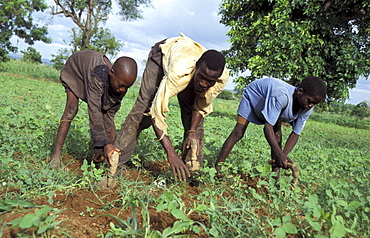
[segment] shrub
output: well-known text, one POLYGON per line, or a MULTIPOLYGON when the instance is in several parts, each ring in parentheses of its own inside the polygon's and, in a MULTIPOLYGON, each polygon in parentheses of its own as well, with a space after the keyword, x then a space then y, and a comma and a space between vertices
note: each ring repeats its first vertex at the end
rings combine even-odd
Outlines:
POLYGON ((232 100, 236 98, 234 98, 234 93, 230 91, 226 90, 222 90, 220 94, 219 94, 217 98, 228 100, 232 100))
POLYGON ((364 101, 360 103, 356 105, 356 106, 351 112, 351 116, 355 116, 362 119, 370 116, 370 107, 368 102, 364 101))
POLYGON ((36 50, 36 49, 32 47, 28 47, 26 51, 21 51, 23 54, 22 60, 25 61, 33 63, 36 63, 41 64, 42 62, 41 54, 37 51, 36 50))

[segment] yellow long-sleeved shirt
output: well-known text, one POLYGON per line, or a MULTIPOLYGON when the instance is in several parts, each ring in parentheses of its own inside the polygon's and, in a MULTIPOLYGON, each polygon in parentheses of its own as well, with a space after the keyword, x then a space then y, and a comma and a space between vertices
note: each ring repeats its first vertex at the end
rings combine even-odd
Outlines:
MULTIPOLYGON (((196 69, 196 63, 201 56, 208 49, 206 49, 198 43, 180 33, 180 37, 175 37, 167 39, 164 44, 160 45, 163 56, 162 60, 164 73, 164 76, 159 87, 150 110, 150 116, 154 119, 156 126, 164 132, 164 135, 168 135, 167 130, 168 126, 165 122, 166 117, 165 113, 169 111, 168 106, 170 98, 181 92, 185 89, 192 79, 196 69)), ((203 92, 195 99, 194 108, 204 117, 213 111, 212 102, 225 87, 229 77, 228 72, 225 67, 222 74, 214 86, 203 92)))

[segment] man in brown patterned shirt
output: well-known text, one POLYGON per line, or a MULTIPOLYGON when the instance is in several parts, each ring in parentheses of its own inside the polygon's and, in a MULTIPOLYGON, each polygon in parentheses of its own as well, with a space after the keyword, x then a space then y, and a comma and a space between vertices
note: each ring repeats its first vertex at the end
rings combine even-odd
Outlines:
POLYGON ((92 141, 92 145, 94 152, 94 161, 100 162, 105 158, 109 158, 113 151, 120 151, 112 144, 116 136, 116 129, 114 123, 114 116, 120 107, 122 98, 124 97, 128 89, 135 82, 137 75, 137 65, 134 59, 127 57, 120 57, 112 65, 106 56, 98 52, 88 50, 73 54, 67 61, 61 72, 60 79, 62 84, 65 88, 67 96, 66 106, 59 125, 53 152, 51 156, 51 167, 60 167, 61 162, 60 157, 61 150, 66 138, 71 122, 78 112, 79 100, 80 99, 87 103, 92 141))

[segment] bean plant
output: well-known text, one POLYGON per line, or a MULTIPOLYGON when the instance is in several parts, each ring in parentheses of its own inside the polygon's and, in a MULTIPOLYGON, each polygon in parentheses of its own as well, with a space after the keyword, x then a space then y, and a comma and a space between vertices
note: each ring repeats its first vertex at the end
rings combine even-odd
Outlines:
MULTIPOLYGON (((20 71, 17 76, 1 69, 0 76, 1 95, 0 108, 0 183, 2 187, 0 209, 1 219, 12 211, 19 212, 32 208, 32 212, 8 224, 2 222, 2 230, 11 226, 23 229, 33 228, 37 237, 56 229, 63 230, 63 222, 53 215, 63 211, 56 210, 54 199, 56 193, 72 193, 81 189, 87 190, 97 196, 107 216, 115 219, 102 237, 228 237, 370 237, 370 191, 369 187, 370 137, 368 119, 338 118, 315 112, 306 124, 297 145, 289 155, 300 170, 298 186, 291 186, 292 178, 290 171, 283 170, 277 185, 269 163, 270 149, 263 133, 263 127, 250 124, 244 137, 234 147, 222 167, 222 177, 217 177, 214 165, 223 143, 235 125, 239 99, 224 100, 219 98, 214 101, 214 112, 205 118, 205 135, 204 164, 194 184, 174 180, 167 162, 166 154, 150 128, 141 133, 137 146, 128 166, 139 175, 134 179, 124 176, 117 177, 117 197, 107 203, 96 191, 96 185, 104 175, 104 168, 95 168, 89 161, 91 154, 89 125, 86 104, 81 102, 79 113, 73 121, 61 157, 82 161, 79 174, 73 171, 51 169, 48 163, 60 118, 65 106, 65 93, 60 83, 39 79, 20 71), (175 219, 174 223, 162 230, 154 230, 151 225, 151 214, 153 210, 167 214, 175 219), (33 202, 39 197, 45 197, 48 204, 37 208, 33 202), (164 167, 154 171, 147 170, 151 164, 160 164, 164 167), (197 194, 188 194, 189 185, 197 187, 197 194), (129 217, 122 217, 122 211, 130 208, 132 212, 129 217), (120 212, 113 214, 109 213, 110 209, 118 207, 120 212), (185 202, 185 197, 193 202, 185 202), (362 123, 361 127, 353 125, 362 123)), ((167 116, 168 131, 176 151, 180 153, 183 133, 178 103, 175 97, 170 100, 167 116)), ((117 131, 135 102, 138 92, 138 86, 129 89, 116 119, 117 131)), ((84 217, 94 219, 96 211, 84 206, 84 217)), ((283 125, 283 142, 292 130, 288 125, 283 125)))

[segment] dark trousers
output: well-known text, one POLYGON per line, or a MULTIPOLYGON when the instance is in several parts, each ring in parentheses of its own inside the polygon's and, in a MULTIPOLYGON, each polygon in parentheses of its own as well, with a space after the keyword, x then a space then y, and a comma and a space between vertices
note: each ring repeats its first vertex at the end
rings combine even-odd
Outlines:
MULTIPOLYGON (((152 102, 157 92, 159 86, 164 76, 162 64, 162 54, 159 45, 164 43, 166 41, 164 40, 157 43, 151 48, 143 75, 139 94, 136 102, 124 122, 114 142, 114 145, 121 150, 119 165, 121 166, 129 160, 134 151, 140 134, 142 130, 146 129, 152 125, 151 116, 146 116, 146 113, 149 113, 152 102)), ((190 99, 182 96, 181 91, 178 95, 178 99, 181 110, 181 118, 184 129, 184 140, 187 135, 186 132, 190 129, 192 118, 192 114, 194 102, 194 99, 190 99)), ((196 131, 200 141, 198 160, 202 165, 203 159, 204 135, 203 118, 196 131)), ((189 154, 187 150, 183 150, 183 160, 189 154)))

